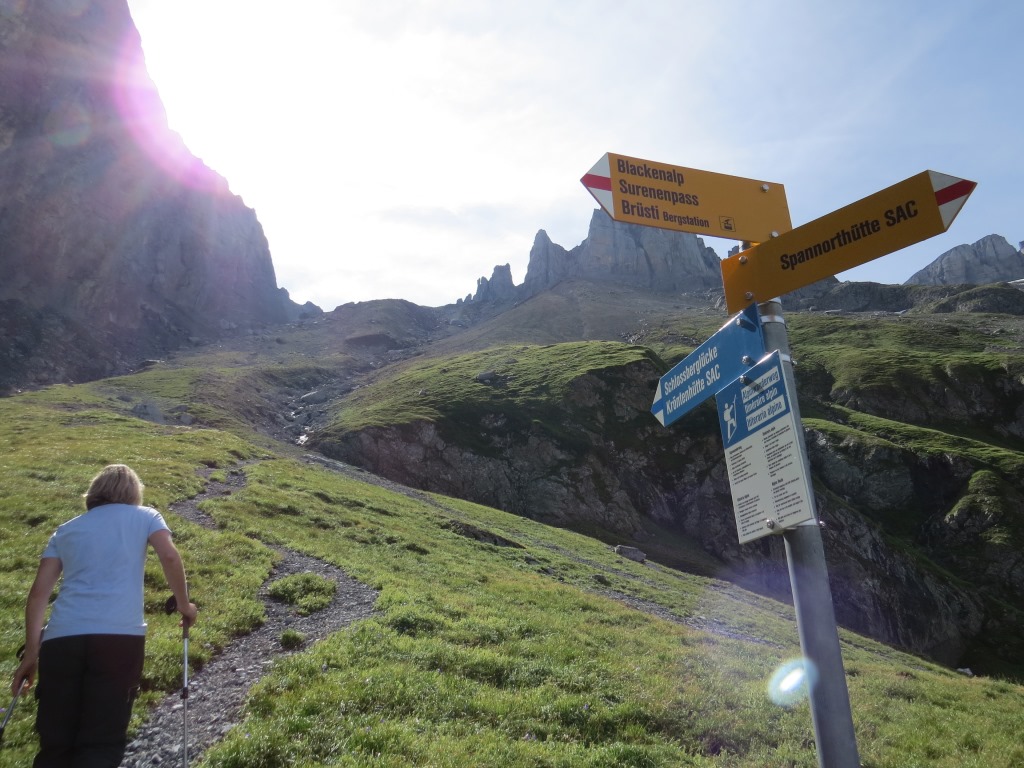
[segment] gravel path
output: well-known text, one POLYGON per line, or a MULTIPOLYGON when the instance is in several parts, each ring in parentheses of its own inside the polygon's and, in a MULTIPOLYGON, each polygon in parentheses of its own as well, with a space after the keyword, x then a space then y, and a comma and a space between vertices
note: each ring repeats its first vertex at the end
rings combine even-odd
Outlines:
MULTIPOLYGON (((305 647, 355 622, 371 616, 377 592, 351 578, 335 566, 288 549, 274 547, 281 559, 259 592, 266 606, 266 621, 260 628, 230 644, 199 671, 189 676, 188 720, 189 764, 197 762, 202 753, 226 734, 238 721, 246 694, 276 659, 293 652, 281 648, 280 639, 283 629, 293 629, 306 637, 305 647), (334 581, 337 587, 333 602, 328 607, 309 616, 299 616, 291 606, 270 599, 267 593, 269 584, 284 576, 297 573, 314 573, 334 581)), ((143 768, 181 765, 184 724, 180 689, 167 697, 155 708, 126 751, 121 768, 143 768)), ((202 501, 234 492, 245 485, 245 475, 240 469, 230 472, 227 483, 209 481, 204 492, 193 498, 170 506, 171 512, 206 527, 214 527, 214 521, 197 507, 202 501)))

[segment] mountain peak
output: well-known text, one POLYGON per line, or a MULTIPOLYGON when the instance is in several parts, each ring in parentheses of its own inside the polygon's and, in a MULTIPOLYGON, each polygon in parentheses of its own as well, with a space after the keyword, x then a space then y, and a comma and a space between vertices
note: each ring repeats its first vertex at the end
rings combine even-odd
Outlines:
MULTIPOLYGON (((569 250, 553 242, 543 228, 537 232, 531 249, 526 277, 520 291, 524 297, 533 296, 565 280, 581 279, 599 283, 603 282, 660 292, 700 291, 721 286, 720 260, 713 249, 706 247, 701 239, 692 234, 617 222, 599 210, 594 210, 588 234, 581 244, 569 250)), ((475 301, 486 297, 493 292, 495 278, 500 278, 502 298, 511 294, 504 274, 498 275, 497 268, 490 281, 480 277, 475 301)))
POLYGON ((905 284, 912 285, 940 285, 973 284, 977 285, 1014 280, 1024 278, 1024 250, 1015 250, 1003 236, 993 234, 982 238, 971 245, 964 244, 947 251, 926 267, 910 277, 905 284))

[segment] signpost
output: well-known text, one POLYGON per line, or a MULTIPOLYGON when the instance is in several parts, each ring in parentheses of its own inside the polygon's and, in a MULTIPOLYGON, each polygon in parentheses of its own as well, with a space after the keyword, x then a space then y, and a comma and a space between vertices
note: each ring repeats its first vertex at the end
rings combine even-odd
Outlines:
MULTIPOLYGON (((828 575, 821 533, 811 491, 810 501, 814 515, 812 519, 787 529, 782 532, 811 707, 811 713, 820 768, 859 768, 860 764, 828 575)), ((788 392, 796 392, 787 331, 778 298, 759 304, 767 350, 777 353, 782 363, 782 372, 788 392)), ((810 478, 810 469, 802 427, 795 434, 805 478, 810 478)), ((795 423, 801 424, 798 400, 794 397, 791 402, 795 423)))
POLYGON ((906 180, 721 261, 728 311, 736 312, 753 302, 762 302, 816 282, 946 231, 976 186, 974 182, 931 171, 925 171, 906 180))
POLYGON ((744 240, 744 251, 721 262, 727 307, 735 316, 707 341, 660 379, 651 412, 666 427, 715 394, 717 402, 740 544, 774 533, 783 534, 809 694, 820 768, 857 768, 860 764, 806 449, 781 304, 776 297, 946 231, 976 185, 972 182, 929 170, 793 230, 782 186, 634 159, 608 153, 582 179, 584 185, 614 220, 744 240))
POLYGON ((739 240, 764 241, 792 228, 784 185, 675 166, 607 153, 580 180, 609 216, 618 221, 739 240))
POLYGON ((751 305, 731 319, 717 332, 661 378, 656 391, 651 411, 663 426, 668 426, 714 395, 724 386, 738 377, 763 355, 764 341, 756 308, 751 305))

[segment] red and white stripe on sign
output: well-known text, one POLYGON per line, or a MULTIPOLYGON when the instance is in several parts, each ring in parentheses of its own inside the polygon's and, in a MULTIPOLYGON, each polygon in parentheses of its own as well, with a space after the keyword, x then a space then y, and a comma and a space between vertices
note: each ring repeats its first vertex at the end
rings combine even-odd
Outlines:
POLYGON ((963 206, 967 198, 977 185, 975 182, 932 171, 928 171, 935 196, 944 227, 948 228, 963 206))
POLYGON ((614 203, 611 188, 611 182, 610 161, 607 153, 580 179, 583 184, 606 212, 610 215, 614 215, 614 203))

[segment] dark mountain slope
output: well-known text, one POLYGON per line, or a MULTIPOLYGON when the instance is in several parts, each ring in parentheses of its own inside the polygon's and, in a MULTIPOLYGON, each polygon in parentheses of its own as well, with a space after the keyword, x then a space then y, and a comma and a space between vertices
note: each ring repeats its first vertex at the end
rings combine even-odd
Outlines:
POLYGON ((0 370, 0 388, 90 378, 128 369, 140 360, 195 341, 284 322, 300 311, 277 286, 266 238, 254 212, 229 191, 227 182, 193 157, 167 125, 163 108, 146 71, 139 37, 124 0, 95 0, 79 4, 40 2, 6 4, 0 15, 0 269, 0 347, 6 355, 0 370))
POLYGON ((515 303, 495 308, 474 304, 460 305, 454 322, 465 329, 438 344, 432 349, 447 351, 478 349, 497 344, 518 342, 539 343, 585 340, 639 341, 650 335, 652 330, 680 318, 705 320, 708 328, 717 328, 725 319, 724 310, 715 309, 718 295, 713 292, 706 294, 655 293, 632 287, 582 279, 568 279, 536 295, 515 303))

